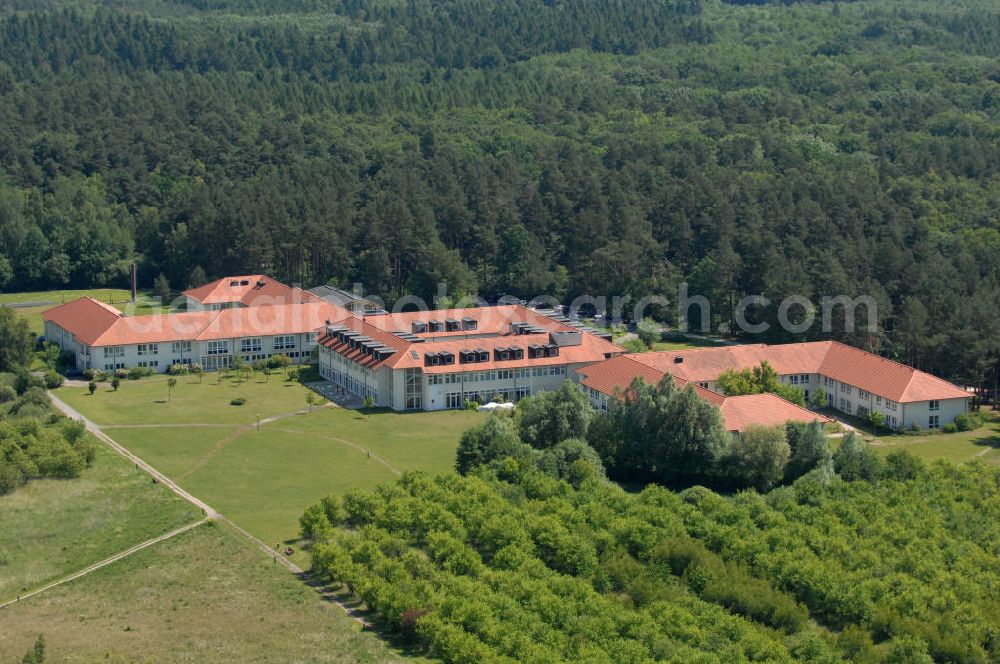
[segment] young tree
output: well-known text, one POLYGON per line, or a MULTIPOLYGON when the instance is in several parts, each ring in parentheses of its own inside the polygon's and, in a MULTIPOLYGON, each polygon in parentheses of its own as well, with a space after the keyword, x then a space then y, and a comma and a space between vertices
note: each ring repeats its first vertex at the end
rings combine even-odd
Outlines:
POLYGON ((121 379, 116 376, 111 379, 111 385, 114 391, 117 391, 121 383, 121 379))
POLYGON ((35 337, 26 318, 17 313, 12 308, 0 306, 0 372, 10 372, 26 366, 29 362, 35 343, 35 337))
POLYGON ((493 414, 484 423, 465 432, 461 437, 456 456, 456 470, 461 474, 466 474, 476 467, 507 457, 523 458, 532 454, 532 449, 520 440, 512 418, 504 414, 493 414))
POLYGON ((168 396, 168 403, 169 403, 171 396, 172 389, 177 385, 177 379, 173 377, 169 377, 167 380, 168 396))
POLYGON ((752 425, 732 439, 730 451, 720 466, 720 474, 736 480, 745 486, 751 486, 762 492, 771 488, 782 479, 790 454, 785 428, 780 426, 770 427, 759 425, 752 425))
POLYGON ((199 384, 201 384, 203 377, 204 371, 202 366, 199 362, 191 365, 190 371, 197 376, 199 380, 199 384))
POLYGON ((809 403, 810 407, 817 410, 827 407, 827 393, 821 388, 817 388, 810 396, 809 403))
POLYGON ((311 413, 314 406, 322 405, 326 401, 319 395, 311 390, 307 390, 306 397, 305 397, 310 413, 311 413))
POLYGON ((791 455, 786 470, 785 477, 786 481, 791 481, 805 474, 815 468, 830 461, 832 457, 826 434, 821 424, 816 422, 810 424, 790 422, 786 426, 786 435, 791 451, 791 455))
POLYGON ((733 396, 749 394, 772 393, 777 395, 792 403, 804 407, 805 403, 804 392, 799 388, 781 383, 775 370, 768 362, 764 361, 759 365, 750 369, 738 370, 732 369, 724 371, 718 378, 717 383, 722 391, 729 396, 733 396))
POLYGON ((154 281, 153 290, 154 296, 158 297, 164 303, 168 302, 172 291, 169 281, 163 273, 160 273, 154 281))
POLYGON ((879 411, 873 410, 869 412, 868 419, 869 423, 872 427, 875 433, 878 434, 879 430, 885 425, 885 415, 879 411))
POLYGON ((658 385, 652 386, 640 380, 635 381, 622 399, 613 401, 608 412, 597 416, 589 430, 587 440, 600 455, 609 473, 619 479, 629 481, 687 482, 709 480, 722 456, 728 451, 731 436, 724 428, 719 410, 696 395, 690 385, 681 390, 676 387, 671 376, 667 375, 658 385))
POLYGON ((45 640, 43 635, 39 635, 31 649, 27 652, 21 660, 21 664, 44 664, 45 660, 45 640))
POLYGON ((852 431, 845 435, 839 448, 833 456, 835 470, 845 481, 866 480, 874 480, 881 476, 883 471, 883 463, 874 450, 863 440, 852 431))
POLYGON ((543 393, 520 400, 516 415, 519 435, 523 441, 536 448, 541 449, 551 447, 564 440, 572 438, 585 439, 591 421, 595 413, 587 398, 575 383, 566 380, 558 390, 543 393))
POLYGON ((188 277, 188 289, 196 288, 205 284, 209 281, 204 270, 200 265, 196 265, 191 271, 188 277))
POLYGON ((46 342, 43 349, 44 359, 47 366, 51 369, 56 369, 57 367, 61 352, 60 348, 57 344, 50 342, 46 342))
POLYGON ((90 395, 93 395, 96 391, 97 387, 97 383, 94 381, 90 381, 88 384, 88 390, 90 395))
POLYGON ((636 333, 638 338, 646 348, 652 348, 654 344, 661 339, 661 325, 652 319, 647 317, 638 322, 636 326, 636 333))

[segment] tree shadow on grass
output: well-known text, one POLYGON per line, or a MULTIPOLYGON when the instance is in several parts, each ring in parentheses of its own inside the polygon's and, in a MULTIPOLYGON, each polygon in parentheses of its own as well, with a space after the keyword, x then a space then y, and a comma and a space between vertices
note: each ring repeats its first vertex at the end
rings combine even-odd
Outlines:
POLYGON ((984 447, 989 447, 995 449, 1000 448, 1000 434, 994 434, 972 440, 972 443, 977 446, 984 447))
POLYGON ((353 593, 346 585, 334 582, 327 577, 321 577, 308 570, 296 575, 303 583, 316 591, 326 601, 335 602, 348 611, 351 617, 367 621, 371 626, 362 626, 363 630, 372 633, 385 642, 394 650, 406 656, 418 657, 427 654, 424 649, 410 641, 402 634, 383 621, 379 615, 368 608, 360 597, 353 593))

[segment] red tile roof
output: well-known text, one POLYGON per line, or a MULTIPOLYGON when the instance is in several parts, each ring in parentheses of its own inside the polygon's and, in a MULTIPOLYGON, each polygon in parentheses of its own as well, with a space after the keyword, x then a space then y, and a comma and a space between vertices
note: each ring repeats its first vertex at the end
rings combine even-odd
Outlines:
POLYGON ((791 403, 774 394, 754 394, 748 395, 725 397, 720 407, 725 427, 728 431, 743 431, 751 425, 776 426, 791 422, 809 422, 818 421, 823 423, 833 421, 829 418, 791 403))
POLYGON ((932 375, 865 351, 834 341, 821 341, 770 346, 761 344, 635 354, 629 356, 639 362, 693 382, 708 382, 716 380, 720 374, 729 369, 741 370, 754 367, 765 361, 769 362, 779 374, 822 374, 891 400, 903 403, 936 399, 967 398, 968 394, 959 387, 932 375))
MULTIPOLYGON (((789 421, 804 422, 820 421, 826 423, 830 419, 797 406, 773 394, 763 394, 728 397, 697 386, 680 377, 672 376, 677 387, 691 385, 697 395, 720 409, 725 427, 728 431, 741 431, 751 424, 759 424, 768 426, 784 424, 789 421)), ((641 379, 648 384, 657 384, 667 373, 637 361, 639 355, 623 355, 577 370, 582 377, 581 384, 610 396, 626 393, 635 379, 641 379)))
POLYGON ((119 310, 109 305, 89 297, 83 297, 47 310, 43 314, 43 320, 50 321, 70 332, 81 342, 87 345, 93 345, 96 340, 116 323, 124 315, 119 310))
POLYGON ((82 298, 46 311, 42 318, 53 322, 74 335, 82 343, 94 347, 191 340, 206 340, 313 332, 323 326, 327 320, 337 322, 352 316, 349 312, 326 302, 226 309, 218 311, 187 312, 157 315, 126 316, 114 308, 89 298, 82 298))
POLYGON ((510 333, 510 323, 527 322, 554 332, 578 331, 573 328, 518 305, 504 306, 373 315, 356 318, 341 324, 397 351, 393 356, 381 361, 366 355, 359 349, 351 351, 348 344, 321 334, 318 343, 369 368, 383 365, 395 368, 421 368, 425 374, 438 374, 485 370, 599 362, 622 351, 620 346, 582 331, 580 346, 562 346, 558 357, 528 358, 527 351, 529 344, 550 344, 549 333, 518 335, 510 333), (477 330, 448 333, 430 333, 415 335, 428 340, 422 342, 412 342, 395 335, 394 330, 409 334, 413 320, 425 321, 455 319, 460 320, 465 317, 476 318, 477 330), (458 357, 461 350, 483 349, 490 353, 490 361, 460 365, 458 357), (520 360, 493 361, 494 349, 515 346, 525 349, 525 357, 520 360), (455 356, 455 363, 449 365, 425 366, 425 355, 431 352, 452 352, 455 356))
POLYGON ((205 305, 238 302, 246 306, 252 306, 319 302, 323 299, 302 289, 291 287, 264 275, 246 275, 240 276, 225 277, 196 288, 187 290, 182 294, 205 305))

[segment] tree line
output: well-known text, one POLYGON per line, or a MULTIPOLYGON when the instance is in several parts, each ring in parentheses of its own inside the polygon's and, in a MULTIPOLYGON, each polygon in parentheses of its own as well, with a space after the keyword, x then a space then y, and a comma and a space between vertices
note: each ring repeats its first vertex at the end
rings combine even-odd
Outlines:
POLYGON ((342 496, 328 496, 305 511, 299 524, 310 542, 314 570, 363 600, 383 625, 422 652, 449 662, 560 662, 733 661, 876 662, 991 661, 1000 651, 992 591, 997 571, 997 471, 982 464, 926 466, 907 452, 891 454, 872 475, 856 472, 866 464, 844 464, 838 474, 820 467, 765 495, 750 490, 726 497, 698 485, 678 493, 654 484, 632 494, 603 479, 596 464, 578 457, 567 480, 511 447, 512 454, 468 469, 466 475, 410 473, 373 491, 350 490, 342 496))
MULTIPOLYGON (((303 285, 358 282, 390 302, 404 292, 430 297, 441 280, 454 290, 484 295, 675 295, 682 281, 711 301, 712 314, 690 320, 695 327, 732 328, 736 303, 746 294, 764 294, 774 304, 749 311, 751 322, 772 322, 763 342, 835 337, 976 387, 992 387, 997 363, 1000 245, 997 135, 1000 77, 996 64, 1000 12, 988 1, 938 2, 773 3, 756 7, 690 2, 488 2, 473 0, 427 3, 206 0, 102 3, 23 0, 0 14, 0 289, 17 290, 125 285, 128 264, 136 258, 145 284, 162 272, 176 288, 228 273, 264 272, 303 285), (871 294, 879 304, 877 321, 850 332, 838 312, 832 331, 784 332, 777 322, 777 302, 790 293, 808 297, 871 294)), ((675 309, 654 313, 677 325, 675 309)))

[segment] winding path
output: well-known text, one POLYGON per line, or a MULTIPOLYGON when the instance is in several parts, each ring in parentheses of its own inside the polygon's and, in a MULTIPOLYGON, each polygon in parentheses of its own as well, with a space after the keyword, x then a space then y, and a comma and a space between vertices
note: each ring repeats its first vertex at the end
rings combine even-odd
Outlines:
MULTIPOLYGON (((64 578, 20 596, 21 600, 80 577, 123 558, 137 551, 180 534, 211 519, 224 523, 309 585, 325 600, 340 607, 350 618, 365 628, 375 627, 362 612, 339 599, 334 594, 310 577, 308 573, 283 555, 196 497, 184 490, 173 480, 115 441, 103 431, 101 427, 70 406, 50 391, 49 395, 54 406, 69 418, 83 422, 87 430, 121 456, 134 463, 157 481, 185 500, 202 510, 205 518, 154 539, 142 543, 64 578)), ((261 420, 261 424, 271 422, 306 412, 298 411, 261 420)), ((6 601, 1 607, 12 603, 6 601)))

